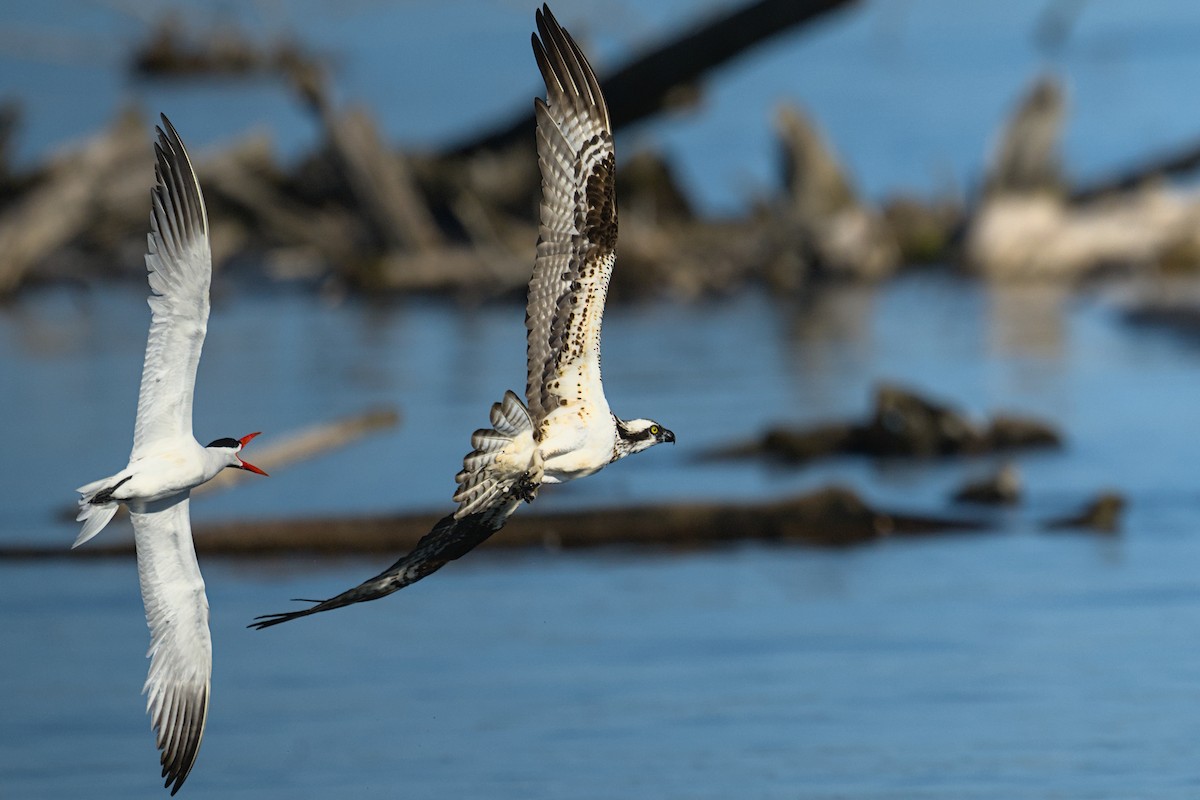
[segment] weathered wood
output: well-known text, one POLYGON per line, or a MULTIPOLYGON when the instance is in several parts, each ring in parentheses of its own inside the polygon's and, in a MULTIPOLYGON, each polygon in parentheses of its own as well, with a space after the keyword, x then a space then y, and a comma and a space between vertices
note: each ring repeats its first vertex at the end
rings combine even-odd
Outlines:
POLYGON ((778 110, 776 124, 779 141, 785 192, 777 210, 776 226, 772 232, 777 247, 786 254, 791 253, 796 264, 808 263, 818 275, 858 279, 877 279, 887 276, 899 266, 900 252, 892 231, 877 211, 860 201, 849 179, 833 151, 812 121, 797 106, 786 104, 778 110))
POLYGON ((827 423, 805 428, 772 428, 755 441, 732 443, 701 456, 707 460, 740 459, 765 456, 787 463, 798 464, 835 455, 863 455, 875 457, 929 457, 973 455, 1023 448, 1062 447, 1061 435, 1050 425, 1040 420, 1008 414, 998 415, 986 424, 979 424, 959 411, 898 386, 883 384, 876 388, 872 413, 865 420, 827 423))
MULTIPOLYGON (((288 434, 278 440, 254 449, 253 454, 247 453, 247 459, 269 473, 348 445, 376 431, 394 427, 399 423, 400 415, 393 409, 372 409, 365 412, 326 423, 320 423, 288 434)), ((245 471, 228 469, 192 491, 193 497, 232 486, 250 477, 245 471)))
MULTIPOLYGON (((834 11, 850 8, 857 0, 760 0, 704 22, 604 77, 600 80, 615 130, 657 113, 670 105, 672 98, 682 93, 690 94, 695 84, 704 74, 753 47, 800 26, 822 18, 834 11)), ((536 122, 531 112, 454 149, 460 156, 482 150, 508 149, 513 146, 528 146, 536 122)))
POLYGON ((348 264, 357 257, 357 248, 367 236, 350 210, 332 206, 314 208, 305 204, 282 186, 282 176, 275 173, 270 139, 262 135, 248 137, 216 157, 200 163, 198 167, 201 182, 211 206, 222 202, 248 221, 250 228, 256 232, 259 243, 311 248, 327 263, 336 267, 348 264))
POLYGON ((414 181, 405 156, 382 142, 372 119, 365 110, 359 109, 342 114, 329 111, 326 105, 322 118, 333 154, 345 168, 345 178, 350 185, 362 214, 370 223, 375 236, 385 249, 428 251, 443 245, 444 239, 414 181))
POLYGON ((1021 101, 1016 112, 1006 126, 989 168, 984 189, 985 197, 1043 192, 1059 195, 1063 193, 1064 182, 1062 171, 1060 148, 1065 112, 1065 94, 1059 82, 1051 76, 1042 76, 1030 89, 1021 101))
POLYGON ((1167 265, 1195 266, 1200 260, 1200 197, 1162 188, 1149 188, 1078 206, 1069 205, 1061 198, 1045 195, 996 197, 983 205, 969 225, 962 250, 967 269, 992 279, 1001 280, 1032 279, 1070 281, 1102 269, 1142 270, 1167 265))
POLYGON ((0 296, 13 292, 30 270, 93 225, 93 214, 103 197, 123 175, 132 172, 151 176, 152 157, 143 123, 139 115, 133 112, 121 113, 110 128, 79 147, 53 158, 41 182, 8 207, 0 218, 0 296))
POLYGON ((1190 173, 1200 169, 1200 141, 1195 141, 1170 151, 1154 155, 1115 174, 1078 187, 1070 192, 1069 199, 1074 204, 1084 203, 1104 196, 1125 193, 1172 175, 1190 173))
MULTIPOLYGON (((566 548, 609 546, 699 547, 755 540, 823 546, 848 546, 890 537, 973 532, 983 527, 973 520, 873 509, 847 488, 832 487, 776 503, 764 505, 724 504, 673 504, 661 506, 542 514, 519 514, 481 547, 494 549, 539 547, 566 548)), ((241 556, 294 555, 343 555, 355 553, 382 553, 394 557, 412 548, 440 515, 415 514, 367 517, 252 521, 196 526, 196 550, 203 555, 241 556)), ((133 553, 131 540, 97 543, 75 550, 57 546, 0 546, 0 560, 24 558, 123 556, 133 553)))

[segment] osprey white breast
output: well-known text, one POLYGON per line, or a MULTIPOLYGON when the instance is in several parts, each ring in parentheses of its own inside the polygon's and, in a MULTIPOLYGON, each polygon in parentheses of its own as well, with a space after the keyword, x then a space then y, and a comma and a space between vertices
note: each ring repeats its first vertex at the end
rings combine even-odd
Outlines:
POLYGON ((501 528, 522 501, 532 501, 543 484, 563 482, 593 474, 612 462, 664 442, 675 442, 675 434, 651 419, 622 420, 610 411, 601 380, 600 355, 602 319, 617 243, 616 171, 610 118, 597 79, 578 46, 545 6, 535 14, 538 33, 532 39, 535 57, 546 86, 546 100, 535 99, 536 140, 541 180, 539 236, 526 306, 527 382, 524 402, 510 390, 490 411, 491 428, 474 431, 472 448, 456 478, 455 511, 437 523, 409 554, 375 577, 343 593, 304 610, 261 616, 253 626, 263 628, 300 617, 385 596, 422 578, 469 551, 501 528))

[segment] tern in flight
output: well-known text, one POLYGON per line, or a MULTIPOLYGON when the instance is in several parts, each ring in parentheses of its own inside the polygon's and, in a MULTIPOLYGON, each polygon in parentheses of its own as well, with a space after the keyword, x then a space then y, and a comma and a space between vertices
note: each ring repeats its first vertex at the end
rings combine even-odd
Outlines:
POLYGON ((209 317, 209 292, 212 270, 208 223, 202 194, 186 150, 170 121, 164 115, 155 148, 157 184, 152 191, 151 227, 146 258, 152 316, 144 360, 132 449, 128 465, 115 475, 79 487, 79 521, 85 522, 73 548, 99 534, 123 503, 128 506, 134 530, 139 577, 151 642, 148 653, 151 663, 143 690, 161 753, 162 775, 173 796, 185 781, 195 762, 206 723, 212 662, 207 600, 194 549, 189 518, 189 491, 229 467, 267 474, 239 457, 239 452, 257 433, 237 439, 221 437, 204 448, 192 435, 192 406, 196 373, 209 317))
POLYGON ((540 486, 587 476, 620 459, 676 437, 654 419, 621 419, 611 412, 601 384, 600 351, 602 317, 615 254, 617 223, 613 137, 607 108, 595 75, 577 44, 545 6, 535 14, 539 35, 532 38, 534 54, 547 88, 547 100, 535 99, 537 148, 541 173, 540 234, 527 302, 527 380, 525 404, 511 390, 490 410, 491 429, 477 430, 457 478, 456 510, 438 522, 409 553, 380 574, 343 593, 302 610, 261 616, 251 625, 260 629, 312 614, 383 597, 417 581, 470 551, 505 525, 522 501, 533 501, 540 486))

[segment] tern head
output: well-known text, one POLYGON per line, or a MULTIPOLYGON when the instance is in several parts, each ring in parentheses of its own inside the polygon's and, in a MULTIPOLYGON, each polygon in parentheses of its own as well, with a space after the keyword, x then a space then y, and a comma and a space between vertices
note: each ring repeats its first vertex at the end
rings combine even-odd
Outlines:
POLYGON ((215 440, 208 445, 206 449, 226 453, 228 458, 227 466, 242 469, 266 476, 266 472, 250 463, 241 459, 238 454, 249 441, 261 433, 255 432, 237 439, 228 437, 215 440))
POLYGON ((644 419, 623 420, 614 416, 617 432, 617 438, 614 450, 615 460, 644 450, 657 444, 666 442, 675 443, 675 434, 654 420, 644 419))

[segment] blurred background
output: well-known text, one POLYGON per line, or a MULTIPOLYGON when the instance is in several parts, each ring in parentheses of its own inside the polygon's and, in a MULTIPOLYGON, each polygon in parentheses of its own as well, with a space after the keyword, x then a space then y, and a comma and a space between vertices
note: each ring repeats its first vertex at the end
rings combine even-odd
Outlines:
POLYGON ((524 383, 523 291, 533 262, 538 187, 530 101, 544 91, 529 47, 534 8, 504 0, 143 3, 135 0, 0 4, 0 438, 6 446, 0 509, 0 796, 25 798, 162 796, 153 739, 140 697, 147 637, 127 521, 72 553, 74 487, 118 470, 127 459, 148 319, 144 265, 154 123, 166 112, 191 150, 209 206, 215 259, 212 315, 197 387, 194 426, 201 441, 263 430, 246 455, 269 471, 196 498, 191 510, 212 612, 214 680, 206 743, 183 792, 194 798, 454 797, 1160 798, 1195 797, 1200 608, 1200 490, 1193 442, 1200 389, 1200 101, 1200 8, 1189 2, 859 0, 556 3, 552 8, 596 66, 616 123, 621 238, 603 339, 606 394, 617 415, 659 419, 678 439, 580 482, 548 488, 487 546, 395 597, 259 632, 244 629, 252 617, 343 590, 387 566, 452 505, 453 477, 491 403, 524 383))

